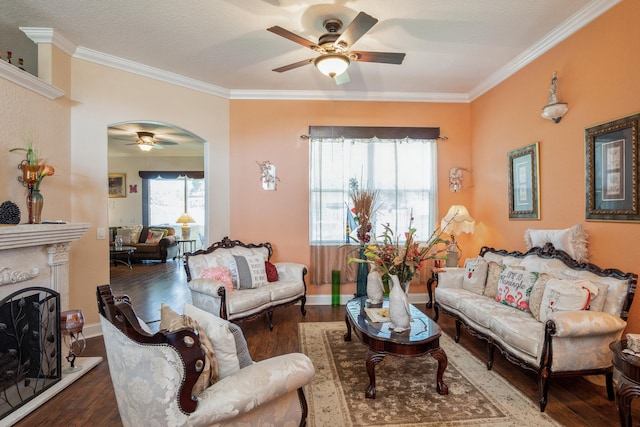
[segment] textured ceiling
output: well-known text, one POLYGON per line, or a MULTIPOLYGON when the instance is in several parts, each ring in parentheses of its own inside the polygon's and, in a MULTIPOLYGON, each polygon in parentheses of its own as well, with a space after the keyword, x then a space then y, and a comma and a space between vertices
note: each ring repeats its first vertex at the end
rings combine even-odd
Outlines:
POLYGON ((24 56, 28 70, 35 67, 35 47, 18 27, 49 27, 77 47, 76 53, 119 58, 189 78, 219 88, 230 96, 251 97, 251 93, 291 91, 315 91, 340 95, 353 93, 382 94, 430 94, 434 96, 459 95, 463 101, 480 93, 517 64, 543 51, 613 5, 617 0, 360 0, 354 1, 224 0, 159 1, 155 0, 22 0, 2 2, 0 17, 0 51, 13 50, 15 58, 24 56), (353 63, 348 71, 352 82, 339 86, 310 65, 283 73, 274 73, 271 69, 316 56, 313 51, 267 31, 268 27, 278 25, 315 42, 324 31, 321 23, 328 17, 340 18, 347 26, 360 10, 379 19, 378 23, 355 44, 355 50, 407 53, 403 65, 353 63))

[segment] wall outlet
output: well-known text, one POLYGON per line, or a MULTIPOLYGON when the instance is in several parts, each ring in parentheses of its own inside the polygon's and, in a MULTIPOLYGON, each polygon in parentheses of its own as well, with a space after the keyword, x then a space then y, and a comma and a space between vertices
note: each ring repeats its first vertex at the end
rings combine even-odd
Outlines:
POLYGON ((104 227, 98 227, 97 230, 97 239, 102 240, 106 239, 106 232, 104 227))

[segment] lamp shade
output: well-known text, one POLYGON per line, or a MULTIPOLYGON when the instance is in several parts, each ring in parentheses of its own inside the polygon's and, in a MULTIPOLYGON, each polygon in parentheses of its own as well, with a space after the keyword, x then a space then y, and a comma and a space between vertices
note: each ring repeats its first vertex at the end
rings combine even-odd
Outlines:
POLYGON ((314 61, 314 65, 324 74, 331 77, 334 77, 342 74, 346 71, 350 64, 349 58, 343 55, 337 54, 328 54, 317 57, 314 61))
POLYGON ((442 232, 448 233, 453 235, 457 235, 463 232, 468 233, 473 233, 475 228, 475 220, 470 215, 466 207, 462 205, 452 205, 441 222, 441 226, 442 232))
POLYGON ((185 224, 190 223, 194 223, 196 222, 191 215, 186 212, 185 211, 176 221, 176 223, 180 223, 185 224))

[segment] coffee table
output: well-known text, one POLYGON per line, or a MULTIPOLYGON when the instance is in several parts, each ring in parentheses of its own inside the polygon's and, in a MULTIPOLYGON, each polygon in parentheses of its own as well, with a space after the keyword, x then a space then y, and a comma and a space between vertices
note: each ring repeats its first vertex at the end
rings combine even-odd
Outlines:
POLYGON ((118 266, 115 264, 118 262, 128 266, 132 270, 131 255, 137 248, 129 246, 124 246, 120 249, 116 249, 115 246, 110 246, 110 260, 114 262, 114 266, 118 266), (123 258, 123 255, 126 255, 126 262, 123 258))
MULTIPOLYGON (((355 334, 368 348, 366 367, 370 382, 365 392, 366 398, 374 399, 376 394, 375 381, 375 366, 382 361, 387 354, 405 357, 416 357, 429 354, 438 361, 438 367, 436 375, 436 387, 439 394, 448 395, 448 387, 443 380, 443 375, 448 363, 446 354, 439 344, 441 329, 435 322, 411 304, 411 329, 402 333, 397 333, 389 330, 389 322, 372 322, 364 310, 367 306, 366 296, 355 298, 347 302, 345 319, 347 331, 344 337, 344 341, 351 341, 352 328, 355 334)), ((384 297, 382 305, 378 304, 375 308, 388 308, 388 298, 384 297)))

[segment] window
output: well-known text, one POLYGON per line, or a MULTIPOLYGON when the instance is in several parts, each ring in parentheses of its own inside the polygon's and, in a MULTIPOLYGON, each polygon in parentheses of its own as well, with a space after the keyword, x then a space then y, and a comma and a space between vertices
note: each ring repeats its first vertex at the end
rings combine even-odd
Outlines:
POLYGON ((311 172, 310 181, 310 240, 312 245, 340 245, 347 242, 346 229, 347 210, 352 207, 349 195, 349 181, 354 178, 361 188, 371 188, 379 191, 379 207, 376 213, 373 232, 376 236, 382 233, 382 224, 388 224, 401 237, 408 228, 411 215, 414 219, 413 224, 420 239, 425 240, 429 238, 437 223, 436 140, 416 140, 412 139, 394 140, 366 139, 312 139, 310 157, 311 172))
POLYGON ((197 223, 191 224, 191 238, 197 238, 197 233, 203 233, 205 221, 205 185, 202 172, 155 172, 141 171, 140 175, 143 179, 143 220, 145 225, 172 225, 176 227, 176 232, 180 233, 181 224, 175 224, 181 213, 188 212, 197 223))

